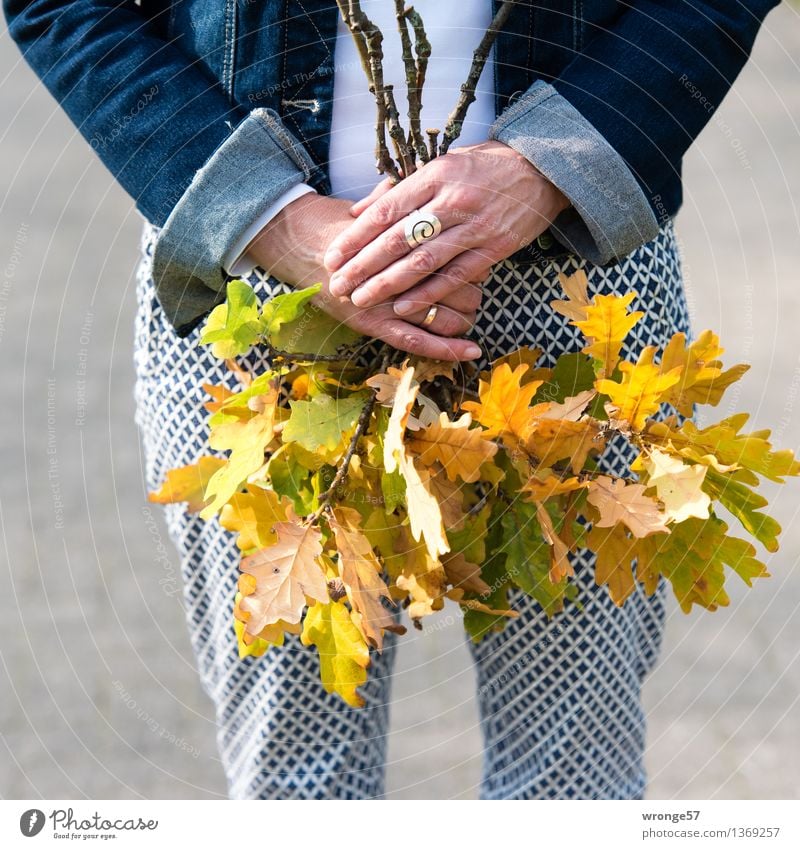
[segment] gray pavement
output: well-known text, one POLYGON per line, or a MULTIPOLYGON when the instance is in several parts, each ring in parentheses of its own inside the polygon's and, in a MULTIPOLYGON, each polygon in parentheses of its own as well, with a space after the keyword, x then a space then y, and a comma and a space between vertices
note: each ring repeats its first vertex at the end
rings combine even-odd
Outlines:
MULTIPOLYGON (((157 512, 146 507, 138 433, 133 422, 131 345, 134 307, 133 277, 140 223, 138 214, 4 38, 0 42, 0 95, 5 120, 0 139, 0 348, 4 366, 0 374, 0 558, 0 795, 7 798, 220 798, 226 792, 215 748, 212 707, 198 686, 178 595, 177 563, 157 512)), ((694 324, 719 330, 730 362, 747 360, 754 366, 723 411, 751 410, 754 427, 774 426, 777 444, 800 448, 800 213, 800 16, 787 5, 773 14, 759 39, 754 59, 686 162, 686 205, 678 220, 694 324)), ((785 530, 782 550, 768 561, 774 577, 748 592, 731 580, 732 604, 712 615, 671 610, 663 658, 648 683, 650 798, 796 798, 800 793, 799 735, 800 531, 797 483, 765 489, 785 530)), ((480 768, 480 744, 468 651, 456 625, 443 624, 405 639, 396 674, 388 784, 392 798, 475 797, 480 768)))

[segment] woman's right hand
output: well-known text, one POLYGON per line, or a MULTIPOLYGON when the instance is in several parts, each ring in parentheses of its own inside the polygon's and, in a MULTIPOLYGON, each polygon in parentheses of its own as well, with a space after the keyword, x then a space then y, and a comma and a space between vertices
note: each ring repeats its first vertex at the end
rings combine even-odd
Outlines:
POLYGON ((474 342, 459 337, 472 328, 481 299, 481 289, 476 286, 463 286, 439 303, 439 310, 432 322, 425 328, 419 326, 428 312, 427 305, 417 313, 401 318, 396 315, 391 301, 366 309, 355 306, 348 296, 333 296, 329 290, 329 274, 324 267, 323 258, 331 241, 353 223, 350 209, 353 202, 309 193, 287 205, 262 231, 249 247, 248 254, 258 265, 280 280, 298 288, 304 288, 317 283, 322 283, 322 290, 313 300, 321 309, 359 333, 380 339, 401 350, 434 359, 463 361, 477 359, 483 352, 474 342))

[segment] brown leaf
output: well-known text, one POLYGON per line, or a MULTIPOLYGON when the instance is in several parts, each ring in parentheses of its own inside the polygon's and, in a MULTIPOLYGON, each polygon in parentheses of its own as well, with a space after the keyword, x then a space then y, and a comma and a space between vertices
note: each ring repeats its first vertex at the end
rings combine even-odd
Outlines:
POLYGON ((482 427, 471 428, 472 418, 468 412, 455 421, 450 421, 446 413, 441 413, 437 422, 416 432, 408 438, 406 444, 409 450, 416 454, 422 463, 429 467, 438 461, 451 481, 455 481, 459 478, 467 482, 475 482, 481 478, 481 466, 493 458, 499 448, 496 444, 484 438, 482 427))
POLYGON ((241 560, 240 570, 244 573, 239 579, 239 588, 244 597, 240 604, 241 609, 251 615, 247 625, 247 633, 256 637, 266 626, 282 620, 292 625, 300 622, 306 603, 306 597, 325 603, 330 602, 325 574, 317 560, 322 553, 321 532, 314 526, 302 526, 288 509, 289 521, 275 524, 274 529, 278 537, 278 543, 241 560))
POLYGON ((371 545, 361 529, 361 515, 353 508, 337 507, 328 522, 334 532, 339 558, 339 572, 354 612, 353 621, 370 644, 380 651, 383 647, 383 630, 389 630, 402 633, 406 630, 397 624, 389 611, 382 605, 381 598, 391 599, 388 589, 380 575, 381 567, 371 545))
POLYGON ((553 524, 550 516, 542 503, 536 502, 537 515, 544 539, 551 548, 551 558, 550 579, 553 583, 557 583, 565 577, 574 575, 574 571, 568 556, 569 550, 567 545, 559 536, 553 524))
POLYGON ((458 552, 444 556, 442 562, 447 578, 454 588, 459 588, 466 592, 470 592, 480 595, 485 595, 491 592, 491 587, 481 577, 481 567, 468 561, 462 552, 458 552))
POLYGON ((591 481, 588 490, 588 501, 598 509, 601 517, 599 521, 593 524, 597 527, 611 527, 620 523, 625 524, 636 537, 644 537, 653 533, 670 532, 665 523, 665 516, 656 500, 644 494, 646 487, 640 484, 627 483, 622 480, 613 480, 609 477, 602 475, 591 481))

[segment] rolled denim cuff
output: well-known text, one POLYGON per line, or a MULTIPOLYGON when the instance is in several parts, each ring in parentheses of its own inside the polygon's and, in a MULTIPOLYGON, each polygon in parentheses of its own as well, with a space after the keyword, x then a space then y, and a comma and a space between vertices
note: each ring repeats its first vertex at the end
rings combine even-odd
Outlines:
POLYGON ((566 247, 579 256, 595 264, 606 264, 623 257, 658 235, 659 225, 643 191, 625 162, 588 120, 549 84, 538 80, 520 98, 502 112, 490 129, 489 137, 508 145, 526 158, 571 201, 572 207, 560 214, 550 228, 553 235, 566 247))
POLYGON ((153 275, 157 295, 166 317, 180 336, 187 336, 207 312, 224 299, 224 289, 228 276, 223 269, 223 260, 249 226, 287 190, 309 178, 316 167, 309 155, 283 125, 277 113, 269 108, 253 110, 217 149, 198 172, 171 212, 160 233, 153 255, 153 275))

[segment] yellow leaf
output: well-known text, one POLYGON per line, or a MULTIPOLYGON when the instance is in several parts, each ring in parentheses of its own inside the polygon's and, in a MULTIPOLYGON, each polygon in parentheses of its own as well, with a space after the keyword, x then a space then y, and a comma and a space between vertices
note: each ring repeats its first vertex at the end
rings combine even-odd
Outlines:
POLYGON ((659 499, 663 502, 665 509, 665 521, 679 523, 690 517, 705 519, 709 518, 710 497, 701 489, 708 468, 704 464, 690 465, 657 449, 653 449, 643 460, 643 464, 649 476, 648 485, 654 485, 659 499))
POLYGON ((370 543, 362 531, 360 514, 351 508, 337 507, 328 522, 334 532, 339 558, 339 571, 354 612, 352 619, 368 642, 380 651, 383 646, 383 631, 388 630, 404 632, 404 628, 397 626, 391 613, 382 605, 381 598, 391 599, 388 589, 380 575, 381 567, 370 543))
POLYGON ((565 301, 556 300, 550 302, 551 308, 556 312, 570 319, 574 322, 586 320, 587 316, 587 309, 590 305, 588 294, 588 279, 585 271, 581 269, 568 276, 560 272, 558 277, 562 288, 567 297, 565 301))
POLYGON ((499 448, 496 444, 485 439, 482 428, 471 428, 472 419, 470 414, 466 413, 457 420, 452 422, 443 411, 437 422, 428 427, 415 432, 406 442, 408 449, 417 455, 420 461, 426 466, 431 466, 437 461, 441 464, 450 481, 456 481, 458 477, 467 482, 475 482, 481 478, 481 465, 493 458, 499 448))
POLYGON ((485 428, 484 437, 511 435, 521 440, 527 436, 531 417, 531 402, 542 381, 531 381, 523 385, 522 381, 529 367, 526 363, 518 365, 513 372, 506 362, 491 371, 489 383, 482 380, 479 383, 479 402, 470 401, 462 403, 461 408, 471 414, 485 428))
POLYGON ((632 328, 645 314, 639 310, 628 314, 627 308, 638 294, 632 291, 623 296, 598 294, 594 297, 592 305, 586 308, 586 319, 572 322, 591 343, 582 350, 601 362, 601 376, 608 376, 612 374, 619 360, 621 350, 625 339, 632 328))
POLYGON ((237 545, 241 551, 266 548, 275 544, 278 538, 274 528, 275 524, 286 520, 286 509, 274 491, 257 486, 247 487, 247 491, 234 494, 228 503, 224 505, 220 514, 220 524, 228 530, 238 533, 237 545))
POLYGON ((529 478, 521 488, 521 492, 531 496, 525 500, 534 501, 544 501, 548 499, 587 487, 589 481, 580 481, 576 476, 564 479, 557 475, 549 468, 544 468, 539 470, 529 478))
POLYGON ((408 608, 408 615, 413 619, 418 619, 443 608, 443 600, 448 578, 441 563, 430 555, 426 547, 414 541, 405 527, 399 527, 394 542, 395 556, 387 560, 387 567, 394 578, 397 590, 410 597, 411 602, 408 608))
POLYGON ((291 624, 299 623, 306 603, 306 597, 323 602, 329 601, 327 583, 318 559, 322 553, 321 532, 314 526, 302 526, 288 509, 289 521, 276 523, 274 529, 278 538, 277 543, 241 560, 240 569, 244 573, 239 580, 239 588, 244 597, 240 605, 241 609, 251 615, 247 624, 247 632, 254 637, 267 626, 281 620, 291 624))
POLYGON ((320 663, 320 678, 327 693, 336 693, 351 707, 362 707, 365 703, 363 698, 356 690, 368 680, 366 670, 370 663, 368 647, 361 633, 352 621, 350 612, 341 601, 324 604, 313 604, 305 615, 301 640, 305 646, 315 645, 318 651, 320 663))
POLYGON ((577 473, 583 469, 587 457, 591 451, 600 452, 605 444, 600 432, 598 422, 593 419, 575 421, 541 418, 535 415, 525 446, 529 453, 536 457, 541 467, 546 468, 563 459, 570 459, 572 470, 577 473))
POLYGON ((392 401, 392 409, 384 438, 384 466, 387 473, 391 473, 398 470, 400 459, 405 456, 404 435, 411 409, 416 399, 419 387, 414 381, 414 368, 404 367, 401 371, 394 393, 392 401))
POLYGON ((230 450, 231 454, 226 464, 217 471, 209 481, 206 493, 209 503, 200 514, 202 518, 207 519, 214 515, 231 498, 247 479, 264 465, 266 448, 275 435, 275 412, 279 395, 277 387, 273 387, 270 392, 270 402, 261 413, 257 414, 246 420, 229 421, 213 429, 208 441, 215 450, 230 450))
POLYGON ((148 501, 163 504, 172 503, 187 502, 187 512, 192 513, 200 511, 205 503, 204 494, 209 480, 220 468, 226 465, 225 459, 217 457, 201 457, 197 464, 171 470, 166 473, 165 480, 158 492, 149 493, 148 501))
POLYGON ((419 469, 412 458, 404 451, 401 457, 399 468, 406 483, 406 507, 413 537, 418 541, 424 538, 430 556, 435 559, 449 550, 441 509, 438 501, 432 490, 431 475, 427 469, 419 469))
POLYGON ((678 366, 682 367, 679 381, 670 389, 665 398, 683 415, 688 417, 693 414, 692 403, 717 405, 725 391, 731 384, 739 380, 750 367, 743 364, 737 365, 723 372, 718 358, 724 351, 719 342, 719 337, 710 330, 705 330, 687 349, 685 333, 677 333, 670 340, 664 351, 661 361, 661 370, 665 373, 678 366))
POLYGON ((665 516, 656 501, 645 494, 645 486, 638 484, 631 484, 621 480, 616 480, 601 474, 588 485, 588 500, 600 513, 600 520, 594 523, 595 527, 611 527, 621 522, 626 525, 635 537, 643 537, 653 533, 669 532, 669 528, 664 524, 665 516))
POLYGON ((600 379, 596 381, 596 389, 610 398, 613 417, 627 422, 636 430, 644 429, 647 417, 657 412, 668 390, 679 381, 681 366, 677 367, 664 374, 658 365, 647 361, 651 350, 645 349, 637 364, 626 362, 621 363, 622 382, 618 383, 609 379, 600 379))

